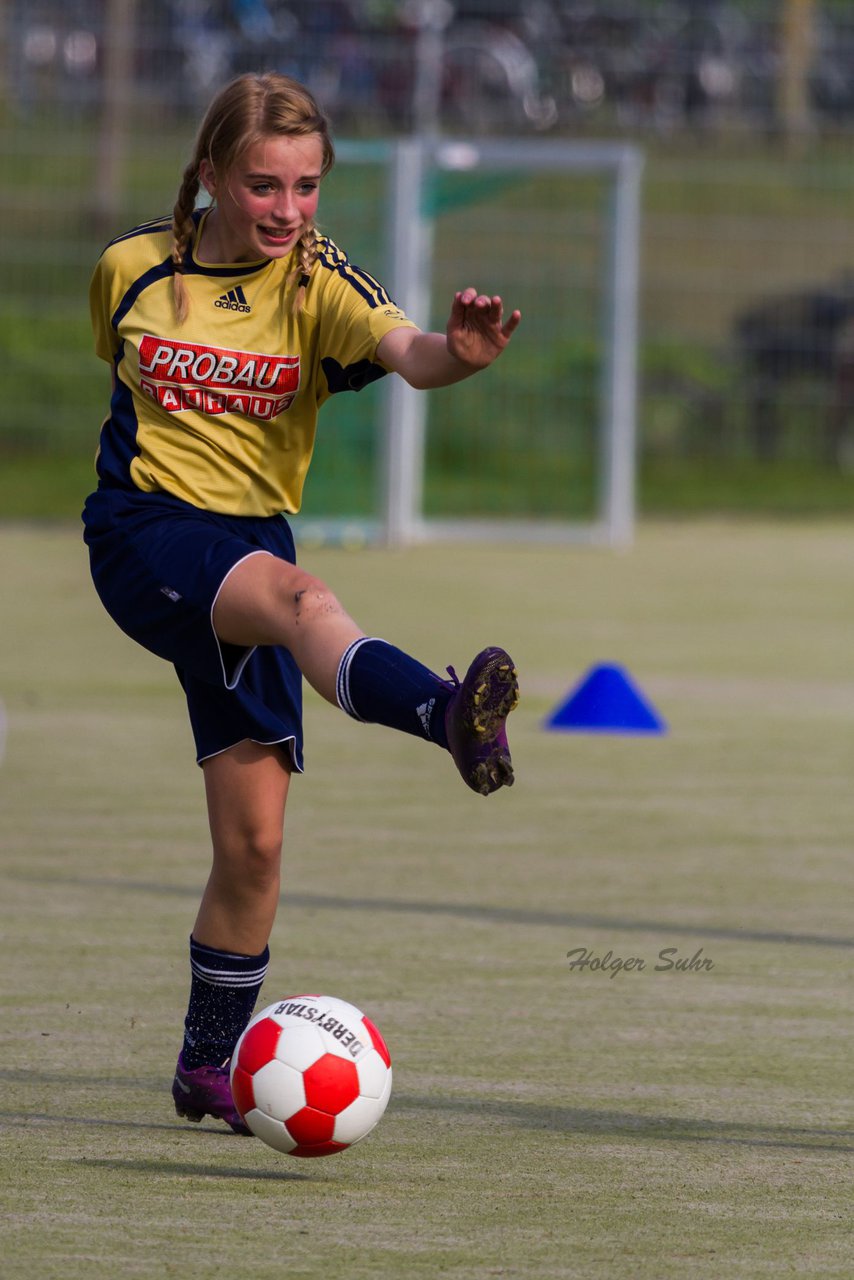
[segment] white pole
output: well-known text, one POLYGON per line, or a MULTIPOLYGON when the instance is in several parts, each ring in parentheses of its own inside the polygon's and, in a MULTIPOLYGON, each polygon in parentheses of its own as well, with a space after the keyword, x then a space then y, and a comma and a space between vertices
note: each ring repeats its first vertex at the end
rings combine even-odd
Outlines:
POLYGON ((639 235, 642 159, 639 152, 631 151, 623 155, 617 168, 613 199, 613 213, 609 249, 609 270, 602 395, 604 415, 602 438, 600 508, 608 543, 616 547, 630 546, 633 539, 635 519, 636 433, 636 355, 638 335, 639 235))
POLYGON ((413 134, 426 138, 438 138, 441 127, 442 86, 443 76, 444 31, 454 11, 448 0, 420 0, 416 8, 417 28, 415 46, 415 69, 412 91, 413 134))
POLYGON ((95 181, 95 218, 100 228, 114 235, 122 203, 129 130, 134 91, 133 62, 135 39, 136 0, 108 0, 105 7, 103 99, 98 130, 98 142, 95 181))
MULTIPOLYGON (((428 328, 430 307, 430 282, 432 271, 432 221, 423 216, 424 192, 425 147, 416 138, 397 142, 391 171, 390 228, 392 295, 395 301, 419 327, 428 328)), ((398 375, 390 375, 385 402, 384 463, 385 487, 384 535, 389 546, 404 546, 420 534, 422 522, 422 505, 427 402, 424 393, 415 391, 398 375)))

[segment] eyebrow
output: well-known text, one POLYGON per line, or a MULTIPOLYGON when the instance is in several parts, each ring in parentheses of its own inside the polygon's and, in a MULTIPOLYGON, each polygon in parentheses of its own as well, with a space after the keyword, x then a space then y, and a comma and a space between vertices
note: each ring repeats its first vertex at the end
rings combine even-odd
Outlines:
MULTIPOLYGON (((248 179, 271 178, 278 180, 278 175, 273 173, 261 172, 249 172, 243 176, 248 179)), ((309 179, 319 181, 322 177, 322 173, 303 174, 296 180, 301 181, 309 179)))

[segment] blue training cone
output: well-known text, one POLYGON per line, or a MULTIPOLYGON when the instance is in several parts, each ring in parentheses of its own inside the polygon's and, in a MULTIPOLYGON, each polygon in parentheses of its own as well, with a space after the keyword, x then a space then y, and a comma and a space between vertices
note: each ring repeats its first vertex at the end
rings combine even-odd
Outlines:
POLYGON ((545 729, 574 732, 605 732, 629 734, 663 734, 667 732, 667 724, 637 687, 625 669, 617 665, 604 664, 592 668, 546 720, 545 729))

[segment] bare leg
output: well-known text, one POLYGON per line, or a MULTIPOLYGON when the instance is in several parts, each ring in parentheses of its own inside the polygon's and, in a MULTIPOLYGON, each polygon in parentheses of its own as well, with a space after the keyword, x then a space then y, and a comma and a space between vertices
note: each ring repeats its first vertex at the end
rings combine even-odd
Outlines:
POLYGON ((220 640, 239 646, 282 645, 290 651, 303 675, 319 694, 356 717, 421 736, 428 716, 426 736, 448 748, 466 784, 484 796, 513 782, 513 773, 504 725, 518 699, 516 670, 507 652, 494 646, 475 657, 458 692, 407 655, 386 645, 372 670, 364 658, 368 650, 354 646, 338 702, 337 680, 344 652, 365 635, 324 583, 283 560, 259 553, 240 562, 223 582, 213 610, 213 625, 220 640), (353 664, 358 660, 359 695, 353 696, 353 664), (429 718, 431 706, 437 711, 439 729, 433 729, 429 718))
POLYGON ((216 633, 223 642, 243 646, 280 644, 289 649, 308 682, 328 701, 336 703, 335 684, 340 660, 348 645, 365 635, 324 583, 285 561, 271 555, 257 554, 249 557, 234 568, 223 584, 213 610, 213 622, 216 633))
POLYGON ((239 955, 259 955, 268 943, 279 900, 282 835, 290 773, 285 756, 278 748, 261 746, 247 740, 204 762, 203 767, 213 848, 213 864, 193 931, 195 942, 239 955))
POLYGON ((225 972, 212 984, 193 971, 184 1042, 171 1089, 177 1114, 197 1123, 207 1114, 224 1120, 237 1133, 249 1132, 233 1101, 224 1064, 251 1012, 266 966, 266 948, 278 904, 283 819, 290 775, 285 756, 276 748, 260 746, 246 740, 203 764, 213 845, 213 865, 193 930, 190 953, 207 961, 217 952, 229 953, 232 965, 240 965, 245 957, 255 969, 244 967, 244 982, 231 983, 225 972))

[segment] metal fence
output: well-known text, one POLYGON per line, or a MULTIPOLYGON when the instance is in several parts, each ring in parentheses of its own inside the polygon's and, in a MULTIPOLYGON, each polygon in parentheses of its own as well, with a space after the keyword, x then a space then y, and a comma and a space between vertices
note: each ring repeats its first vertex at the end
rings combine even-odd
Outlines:
POLYGON ((96 107, 119 46, 126 61, 123 89, 174 118, 200 109, 224 79, 264 63, 299 77, 316 92, 343 132, 424 132, 439 127, 477 133, 489 130, 595 127, 670 131, 723 124, 749 131, 846 127, 854 117, 854 20, 848 0, 531 0, 144 0, 7 0, 2 7, 6 97, 24 110, 49 101, 64 111, 96 107))
MULTIPOLYGON (((744 0, 737 4, 640 0, 347 0, 280 3, 276 0, 8 0, 0 9, 0 166, 0 267, 0 457, 71 456, 91 450, 104 407, 104 380, 90 354, 84 296, 94 258, 109 235, 169 208, 198 114, 213 90, 235 71, 273 66, 306 79, 330 111, 339 140, 408 136, 633 142, 645 155, 640 284, 638 431, 642 510, 854 508, 854 8, 841 0, 744 0)), ((522 173, 442 176, 431 196, 437 219, 432 324, 443 323, 444 296, 470 271, 526 311, 513 372, 496 370, 497 394, 436 394, 425 481, 428 514, 554 516, 570 484, 579 516, 589 517, 596 500, 590 465, 604 353, 600 338, 609 208, 601 181, 522 173), (534 424, 555 457, 519 481, 519 432, 534 424), (485 441, 498 453, 488 486, 482 477, 485 441), (460 417, 469 449, 443 423, 460 417)), ((312 507, 364 518, 376 507, 380 398, 370 391, 330 413, 306 494, 312 507)), ((326 226, 356 260, 382 277, 387 264, 383 166, 367 162, 333 172, 322 204, 326 226)))

